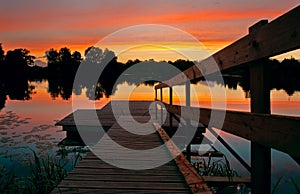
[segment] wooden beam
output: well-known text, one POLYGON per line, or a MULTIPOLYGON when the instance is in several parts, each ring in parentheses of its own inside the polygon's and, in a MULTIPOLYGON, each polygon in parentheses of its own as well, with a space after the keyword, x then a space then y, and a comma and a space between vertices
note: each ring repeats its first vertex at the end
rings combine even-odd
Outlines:
POLYGON ((187 79, 192 80, 200 78, 218 71, 218 68, 222 71, 230 68, 239 66, 259 59, 271 57, 277 55, 300 48, 300 24, 299 20, 300 16, 300 6, 297 7, 267 24, 263 25, 258 29, 253 30, 251 33, 245 36, 228 46, 198 64, 191 67, 182 73, 175 76, 171 79, 155 86, 156 89, 177 85, 185 83, 187 79), (217 63, 218 67, 217 68, 211 63, 217 63))
POLYGON ((158 117, 158 106, 157 108, 158 105, 157 100, 156 98, 154 104, 155 102, 155 118, 157 121, 158 117))
POLYGON ((170 87, 168 85, 164 83, 160 83, 159 85, 163 87, 158 87, 156 86, 153 88, 158 89, 168 87, 170 87))
POLYGON ((181 115, 181 109, 184 109, 185 114, 181 116, 185 118, 189 118, 198 121, 204 125, 216 126, 224 131, 248 140, 256 142, 278 150, 289 154, 295 157, 300 157, 299 143, 300 135, 300 117, 283 116, 267 114, 251 113, 234 111, 224 110, 214 110, 214 114, 225 114, 224 122, 217 120, 210 121, 211 113, 211 109, 203 108, 191 107, 187 107, 175 105, 169 105, 165 103, 164 104, 167 110, 168 111, 174 114, 181 115), (200 111, 200 115, 199 117, 194 113, 200 111))
MULTIPOLYGON (((160 116, 161 124, 165 123, 163 121, 163 108, 164 107, 160 106, 160 116)), ((163 102, 163 88, 160 88, 160 100, 162 104, 163 102)))
POLYGON ((157 92, 158 94, 157 89, 155 89, 155 100, 154 98, 155 104, 155 118, 157 121, 158 117, 158 110, 157 112, 158 107, 157 109, 158 103, 155 101, 158 101, 158 96, 157 92))
POLYGON ((216 182, 231 183, 250 183, 251 181, 249 177, 245 177, 241 178, 242 177, 232 177, 232 180, 229 180, 228 177, 211 176, 204 176, 201 178, 203 178, 205 182, 216 183, 216 182))
POLYGON ((190 98, 190 92, 191 88, 190 90, 191 85, 190 87, 191 83, 188 81, 187 81, 185 86, 185 90, 186 102, 186 106, 189 107, 190 107, 191 98, 190 100, 191 96, 190 98))
POLYGON ((172 87, 169 87, 169 104, 172 105, 173 103, 173 91, 172 87))
POLYGON ((175 163, 177 164, 178 168, 184 177, 192 192, 192 193, 207 194, 211 194, 212 192, 208 186, 206 184, 203 179, 198 173, 195 169, 190 163, 183 155, 177 146, 170 138, 166 132, 161 127, 159 124, 154 122, 153 124, 161 138, 166 145, 169 151, 174 158, 175 163))
MULTIPOLYGON (((172 87, 169 87, 169 104, 172 105, 173 103, 173 91, 172 87)), ((170 133, 173 128, 173 115, 171 112, 169 115, 169 127, 170 133)))
MULTIPOLYGON (((185 88, 186 103, 186 107, 190 107, 191 98, 190 94, 191 92, 190 93, 191 88, 190 90, 191 85, 190 81, 186 81, 185 88)), ((191 162, 191 143, 189 143, 186 148, 186 156, 188 161, 191 162)), ((188 117, 186 120, 186 129, 189 130, 190 130, 191 127, 189 127, 191 124, 190 120, 188 117)))

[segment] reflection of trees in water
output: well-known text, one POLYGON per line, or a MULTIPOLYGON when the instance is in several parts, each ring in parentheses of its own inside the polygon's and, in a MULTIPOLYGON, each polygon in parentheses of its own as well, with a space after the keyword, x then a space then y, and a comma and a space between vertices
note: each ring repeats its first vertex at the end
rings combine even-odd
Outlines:
MULTIPOLYGON (((293 58, 285 59, 282 61, 266 59, 259 61, 267 66, 268 72, 266 72, 270 78, 270 84, 269 89, 284 90, 291 97, 296 91, 300 91, 300 62, 293 58)), ((249 70, 246 66, 239 74, 238 76, 224 76, 224 82, 227 87, 231 89, 236 89, 239 84, 246 92, 250 91, 250 79, 249 70)))
POLYGON ((8 51, 6 56, 0 44, 0 100, 0 111, 4 107, 6 102, 7 96, 12 100, 29 100, 34 92, 34 86, 29 84, 29 71, 30 67, 33 63, 34 56, 29 55, 29 50, 23 49, 15 49, 11 51, 8 51))
POLYGON ((283 60, 280 64, 278 61, 272 61, 270 62, 272 66, 273 71, 271 75, 271 89, 275 89, 279 90, 281 89, 285 90, 288 95, 291 96, 293 95, 295 91, 300 91, 300 62, 292 58, 291 59, 287 59, 283 60))
MULTIPOLYGON (((116 92, 116 85, 126 82, 130 85, 139 85, 142 83, 148 86, 154 86, 158 80, 167 80, 173 77, 179 72, 184 70, 193 65, 194 63, 190 61, 182 60, 164 62, 157 62, 153 60, 142 61, 138 60, 130 60, 125 63, 118 62, 117 58, 113 52, 107 49, 103 50, 96 47, 90 47, 86 49, 84 59, 82 59, 81 54, 76 51, 72 53, 68 48, 64 47, 59 50, 51 49, 46 52, 47 63, 47 67, 40 67, 32 65, 34 57, 30 55, 28 50, 24 49, 16 49, 9 51, 5 54, 0 43, 0 110, 4 107, 7 97, 13 100, 29 100, 34 92, 34 86, 30 85, 28 80, 35 81, 48 80, 48 91, 53 99, 59 97, 68 100, 73 93, 80 96, 84 90, 87 98, 91 100, 98 100, 104 96, 108 97, 116 92), (91 75, 95 69, 102 72, 96 84, 87 79, 83 79, 75 85, 73 85, 75 76, 80 64, 86 76, 91 75), (176 68, 172 69, 166 68, 170 64, 176 68), (173 70, 177 68, 178 71, 173 70)), ((294 59, 286 59, 281 62, 274 60, 261 60, 268 67, 271 79, 270 89, 284 89, 288 95, 293 95, 295 91, 300 91, 300 63, 294 59)), ((236 76, 231 76, 236 72, 223 72, 228 74, 223 76, 225 85, 231 89, 237 89, 238 85, 242 87, 244 91, 249 91, 249 71, 246 67, 237 71, 236 76)))
POLYGON ((71 52, 68 48, 64 47, 59 50, 59 51, 52 49, 46 52, 46 56, 48 61, 48 65, 46 69, 46 75, 48 82, 48 91, 52 98, 56 98, 60 96, 64 99, 68 100, 72 96, 73 81, 77 70, 81 62, 82 58, 80 53, 76 51, 71 54, 71 52))

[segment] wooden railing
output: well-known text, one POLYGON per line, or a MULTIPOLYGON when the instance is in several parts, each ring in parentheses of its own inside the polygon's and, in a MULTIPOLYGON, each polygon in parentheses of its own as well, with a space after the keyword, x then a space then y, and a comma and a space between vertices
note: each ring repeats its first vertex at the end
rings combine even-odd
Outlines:
POLYGON ((269 23, 265 20, 261 21, 249 28, 249 34, 245 36, 199 63, 202 72, 195 65, 183 72, 184 74, 179 74, 171 79, 164 82, 164 84, 159 84, 155 86, 155 89, 177 85, 185 83, 185 76, 190 80, 192 80, 203 77, 203 71, 207 75, 219 70, 212 67, 210 62, 215 61, 218 65, 220 70, 222 71, 227 69, 244 65, 250 62, 253 62, 265 58, 274 56, 300 48, 300 24, 299 20, 300 16, 300 5, 292 10, 271 22, 269 23))
POLYGON ((225 119, 223 125, 222 130, 246 139, 251 140, 251 171, 252 193, 271 193, 271 148, 277 149, 290 155, 299 163, 300 155, 299 143, 300 137, 300 117, 282 116, 274 115, 270 114, 270 104, 269 69, 263 64, 261 59, 275 56, 286 52, 295 50, 300 48, 300 5, 269 23, 267 20, 263 20, 249 28, 249 34, 202 61, 197 65, 191 67, 180 74, 155 86, 155 97, 158 101, 157 90, 160 89, 160 102, 163 98, 162 88, 169 87, 170 104, 164 103, 166 110, 171 113, 176 115, 180 115, 182 109, 185 109, 185 118, 198 121, 206 126, 210 123, 211 109, 190 107, 190 81, 203 78, 220 70, 222 72, 245 67, 249 68, 251 103, 251 113, 240 112, 224 110, 217 110, 225 112, 225 119), (178 106, 172 105, 172 87, 181 84, 186 84, 186 106, 178 106), (200 109, 200 116, 195 117, 193 113, 196 109, 200 109), (219 68, 216 68, 210 64, 215 61, 219 68))

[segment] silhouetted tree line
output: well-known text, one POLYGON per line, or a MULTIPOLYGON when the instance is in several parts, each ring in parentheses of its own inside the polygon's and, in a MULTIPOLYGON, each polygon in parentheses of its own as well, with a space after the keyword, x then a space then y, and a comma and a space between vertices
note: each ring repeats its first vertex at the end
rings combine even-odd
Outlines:
MULTIPOLYGON (((116 81, 122 73, 134 65, 141 62, 140 60, 130 60, 125 63, 118 62, 114 52, 107 49, 103 50, 96 47, 90 47, 85 50, 84 57, 82 57, 80 52, 77 51, 71 52, 70 48, 64 47, 58 50, 52 48, 46 51, 47 67, 42 67, 34 65, 34 61, 35 57, 29 54, 29 50, 21 48, 10 50, 5 54, 0 43, 0 110, 4 107, 5 102, 8 97, 13 100, 29 100, 34 92, 34 86, 29 82, 47 80, 48 82, 48 91, 52 98, 63 97, 61 98, 68 100, 73 93, 80 95, 85 87, 86 95, 89 99, 98 100, 104 96, 108 97, 115 92, 114 86, 116 81), (75 76, 80 64, 85 67, 82 69, 87 72, 94 69, 93 67, 103 67, 101 75, 96 83, 90 83, 84 79, 78 85, 73 85, 75 76)), ((137 72, 131 72, 131 74, 120 79, 118 83, 128 82, 128 84, 139 84, 144 81, 143 78, 151 76, 151 71, 159 72, 158 66, 159 62, 152 60, 144 62, 149 63, 149 67, 144 67, 137 72)), ((181 60, 169 63, 182 70, 191 66, 192 62, 181 60)), ((148 85, 154 85, 156 80, 144 82, 148 85)), ((161 74, 160 78, 169 78, 175 74, 167 76, 161 74)))
POLYGON ((271 89, 275 89, 279 90, 281 89, 285 90, 288 95, 291 96, 293 95, 295 91, 300 91, 300 62, 293 58, 289 58, 291 59, 285 59, 281 62, 280 62, 276 60, 269 60, 269 66, 272 67, 271 81, 270 84, 271 89))
POLYGON ((73 83, 74 77, 79 66, 82 60, 81 55, 78 51, 71 53, 70 49, 63 47, 59 51, 52 49, 46 52, 46 57, 48 62, 45 70, 46 78, 48 81, 49 86, 48 90, 52 97, 53 98, 60 96, 64 99, 69 99, 72 93, 73 83))
MULTIPOLYGON (((120 77, 120 75, 134 65, 143 61, 137 59, 133 61, 131 59, 125 63, 118 62, 114 52, 107 49, 103 50, 93 46, 86 49, 84 53, 84 59, 82 59, 80 53, 76 51, 73 53, 67 48, 63 48, 58 51, 51 49, 46 53, 48 64, 46 68, 46 73, 49 84, 49 92, 53 98, 60 96, 64 99, 69 99, 73 91, 76 95, 80 95, 84 88, 86 89, 86 96, 92 100, 97 100, 105 96, 107 97, 115 93, 114 85, 120 84, 126 82, 129 84, 133 84, 137 85, 143 82, 148 85, 155 85, 155 80, 149 81, 149 77, 151 77, 151 72, 160 72, 161 62, 157 62, 153 60, 144 61, 144 66, 140 68, 134 69, 134 71, 130 71, 128 75, 120 77), (77 70, 81 63, 81 71, 84 71, 86 76, 92 75, 95 70, 98 72, 102 72, 97 82, 95 83, 88 79, 81 79, 81 83, 77 83, 77 85, 73 85, 77 70)), ((170 63, 179 69, 183 70, 193 65, 192 62, 182 60, 178 60, 170 63)), ((161 80, 168 79, 175 75, 175 73, 168 72, 168 76, 164 74, 160 75, 161 80)))
MULTIPOLYGON (((265 65, 269 71, 265 73, 270 77, 269 78, 269 89, 284 90, 291 97, 296 91, 300 91, 300 62, 294 58, 291 57, 290 59, 285 59, 281 62, 275 59, 263 59, 258 62, 265 65)), ((236 76, 226 76, 222 78, 224 78, 224 82, 227 87, 231 89, 237 89, 238 85, 242 87, 245 92, 250 91, 250 74, 249 67, 245 67, 240 75, 236 76)))
POLYGON ((0 102, 0 109, 2 109, 8 96, 12 100, 28 100, 34 92, 34 86, 30 85, 28 81, 29 80, 30 70, 35 58, 34 56, 29 55, 29 50, 20 48, 9 51, 5 54, 2 48, 2 46, 0 43, 0 102))
MULTIPOLYGON (((141 83, 152 86, 159 80, 168 80, 179 72, 165 69, 165 63, 169 63, 181 71, 191 67, 194 63, 190 61, 180 59, 173 62, 171 61, 166 62, 164 61, 159 62, 152 60, 142 61, 144 66, 135 65, 142 62, 137 59, 133 60, 129 60, 125 63, 118 62, 114 52, 107 49, 103 50, 96 47, 90 47, 85 50, 84 57, 82 57, 80 52, 76 51, 72 52, 69 48, 64 47, 59 50, 51 49, 46 51, 47 67, 41 67, 34 65, 34 61, 35 57, 29 54, 29 50, 21 48, 8 51, 5 53, 0 43, 0 111, 4 106, 7 97, 13 100, 29 100, 34 92, 35 87, 29 83, 32 81, 37 81, 48 80, 48 91, 53 98, 61 97, 66 100, 70 98, 73 92, 78 95, 85 89, 87 98, 97 100, 105 96, 107 97, 115 93, 114 85, 125 82, 137 85, 141 83), (73 84, 79 65, 88 77, 96 69, 102 72, 97 82, 93 83, 87 79, 83 79, 75 85, 73 84)), ((269 66, 271 78, 271 82, 270 89, 284 89, 288 95, 292 95, 296 91, 300 91, 300 66, 299 61, 292 58, 281 61, 265 59, 264 64, 269 66)), ((249 91, 249 72, 246 67, 243 72, 238 76, 224 76, 225 85, 229 88, 236 89, 239 84, 245 91, 249 91)))

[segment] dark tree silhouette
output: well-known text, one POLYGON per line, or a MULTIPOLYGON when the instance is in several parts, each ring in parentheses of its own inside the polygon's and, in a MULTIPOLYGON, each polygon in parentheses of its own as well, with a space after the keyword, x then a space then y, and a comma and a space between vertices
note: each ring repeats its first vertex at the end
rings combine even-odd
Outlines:
POLYGON ((91 46, 92 47, 88 47, 85 51, 85 61, 86 61, 90 64, 99 64, 101 63, 101 59, 103 54, 102 49, 101 49, 97 47, 91 46))
POLYGON ((83 79, 82 85, 88 89, 86 94, 89 99, 99 99, 104 95, 108 97, 110 95, 114 92, 113 90, 113 86, 115 82, 119 76, 122 71, 122 64, 118 63, 114 53, 106 48, 103 52, 100 48, 91 46, 85 50, 85 58, 82 63, 86 75, 89 75, 93 73, 93 71, 99 71, 99 76, 98 83, 90 83, 91 80, 87 79, 83 79), (100 74, 101 71, 101 76, 100 74))
POLYGON ((17 76, 15 77, 23 76, 27 75, 27 71, 29 66, 31 66, 34 62, 35 57, 31 55, 29 55, 29 50, 20 48, 19 49, 15 49, 12 51, 8 51, 5 57, 4 63, 4 67, 8 76, 17 76))
POLYGON ((46 51, 46 56, 48 63, 48 68, 52 66, 53 65, 57 64, 59 61, 59 53, 55 50, 52 48, 50 50, 46 51))
MULTIPOLYGON (((0 84, 3 84, 4 80, 5 72, 4 62, 5 58, 5 53, 2 47, 2 43, 0 43, 0 71, 1 69, 0 74, 0 84)), ((1 87, 0 89, 1 91, 1 87)))
POLYGON ((0 42, 0 111, 3 107, 4 109, 5 104, 7 97, 6 99, 5 84, 4 76, 5 72, 2 70, 5 68, 3 68, 5 56, 5 53, 2 47, 2 45, 0 42))
MULTIPOLYGON (((11 100, 29 100, 34 92, 34 86, 30 85, 28 81, 28 73, 29 69, 32 65, 35 57, 29 54, 29 50, 20 48, 8 51, 4 58, 1 65, 2 79, 0 88, 1 90, 0 95, 1 107, 5 107, 4 106, 7 94, 11 100)), ((1 48, 0 50, 4 51, 1 48)), ((4 52, 2 52, 4 56, 4 52)))
POLYGON ((183 71, 194 65, 194 63, 192 61, 180 59, 178 59, 174 62, 170 61, 167 62, 170 64, 182 71, 183 71))
POLYGON ((4 61, 5 57, 4 53, 5 55, 5 53, 2 47, 2 43, 0 43, 0 63, 4 61))
POLYGON ((269 61, 269 66, 273 67, 271 77, 271 89, 276 88, 277 90, 282 89, 290 96, 292 96, 293 95, 295 91, 300 91, 300 62, 293 58, 289 58, 291 59, 284 59, 281 63, 277 60, 273 60, 269 61))
POLYGON ((77 51, 74 51, 71 56, 73 64, 74 63, 78 63, 78 66, 80 64, 82 60, 81 55, 81 53, 77 51))
POLYGON ((82 59, 81 54, 77 51, 76 51, 71 54, 71 52, 69 48, 65 47, 63 48, 62 48, 58 51, 54 50, 53 48, 46 52, 46 56, 48 61, 47 73, 47 77, 49 86, 49 91, 53 99, 59 96, 60 96, 64 99, 68 100, 71 97, 72 93, 73 83, 75 75, 80 64, 82 59))
POLYGON ((4 66, 5 53, 2 47, 2 43, 0 43, 0 111, 3 107, 4 108, 6 100, 5 84, 4 75, 5 74, 3 64, 4 66))
POLYGON ((122 72, 122 64, 117 62, 117 58, 113 52, 107 49, 105 49, 101 60, 101 64, 102 66, 106 65, 103 71, 100 76, 99 80, 101 84, 101 85, 105 92, 105 96, 107 97, 111 95, 115 92, 113 86, 115 85, 118 78, 122 72))
MULTIPOLYGON (((283 89, 289 96, 293 95, 295 91, 300 91, 300 62, 293 58, 285 59, 281 62, 275 59, 263 59, 259 62, 267 66, 268 72, 270 76, 270 84, 269 88, 270 90, 274 89, 279 90, 283 89)), ((244 67, 244 68, 240 76, 234 77, 236 76, 229 76, 224 77, 224 84, 229 87, 227 88, 236 89, 238 84, 243 88, 243 90, 246 92, 250 91, 250 76, 249 67, 244 67)))
MULTIPOLYGON (((164 80, 170 79, 171 77, 175 76, 176 72, 171 71, 165 74, 163 70, 166 61, 158 62, 151 60, 141 61, 137 59, 133 60, 129 60, 125 63, 118 62, 114 52, 107 49, 103 50, 97 47, 88 47, 85 51, 83 60, 79 51, 71 52, 70 48, 64 47, 58 51, 52 48, 46 52, 47 64, 45 68, 33 65, 34 56, 31 56, 29 50, 21 48, 8 51, 6 55, 0 42, 0 111, 4 106, 7 98, 18 100, 29 100, 34 92, 34 87, 30 85, 28 80, 40 80, 47 79, 49 85, 48 89, 50 94, 53 98, 60 97, 66 100, 70 98, 73 92, 79 96, 84 88, 86 89, 86 96, 90 99, 97 100, 105 96, 109 96, 115 93, 114 86, 125 82, 137 85, 141 83, 152 86, 157 82, 154 77, 164 80), (99 70, 99 78, 97 83, 88 83, 92 80, 86 79, 82 79, 78 85, 73 85, 75 76, 80 64, 87 76, 99 70), (144 66, 137 66, 133 71, 128 69, 142 61, 144 66), (127 74, 121 74, 126 70, 127 74), (116 83, 117 79, 120 82, 116 83)), ((271 80, 270 90, 274 88, 278 90, 283 89, 289 95, 293 95, 295 91, 300 91, 300 62, 293 58, 283 60, 283 61, 264 59, 261 62, 269 67, 271 80)), ((231 76, 229 71, 228 76, 224 76, 224 84, 229 88, 236 89, 239 84, 245 92, 250 90, 248 65, 233 74, 237 73, 238 76, 231 76)), ((195 64, 191 61, 179 59, 173 62, 167 61, 179 70, 183 71, 195 64)), ((195 83, 200 80, 195 80, 195 83)))

